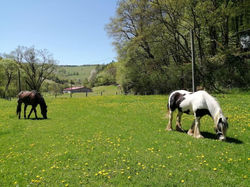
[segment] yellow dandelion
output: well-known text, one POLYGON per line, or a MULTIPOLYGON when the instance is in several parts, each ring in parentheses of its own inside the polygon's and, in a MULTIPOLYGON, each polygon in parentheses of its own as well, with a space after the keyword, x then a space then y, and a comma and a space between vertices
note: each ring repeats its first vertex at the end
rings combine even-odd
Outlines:
POLYGON ((247 175, 244 175, 243 178, 246 179, 247 179, 247 175))
POLYGON ((250 159, 250 158, 248 158, 248 162, 250 159))
POLYGON ((131 176, 128 176, 128 179, 131 179, 131 176))
POLYGON ((181 182, 182 183, 186 182, 182 179, 181 182))
POLYGON ((216 169, 218 168, 213 168, 214 171, 218 170, 216 169))

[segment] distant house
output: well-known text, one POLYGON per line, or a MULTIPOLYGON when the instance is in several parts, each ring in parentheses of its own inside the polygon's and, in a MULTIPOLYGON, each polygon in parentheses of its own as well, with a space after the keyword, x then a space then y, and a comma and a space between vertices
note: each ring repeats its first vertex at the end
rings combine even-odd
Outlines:
POLYGON ((63 91, 63 93, 72 93, 87 92, 92 92, 92 89, 84 87, 85 86, 80 86, 82 87, 75 87, 65 88, 63 91))

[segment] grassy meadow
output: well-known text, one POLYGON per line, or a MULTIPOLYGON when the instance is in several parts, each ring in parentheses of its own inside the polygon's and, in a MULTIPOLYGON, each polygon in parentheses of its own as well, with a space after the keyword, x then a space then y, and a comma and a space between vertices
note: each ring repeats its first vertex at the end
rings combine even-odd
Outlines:
MULTIPOLYGON (((48 106, 48 120, 34 120, 32 114, 32 119, 18 119, 15 113, 16 107, 16 100, 9 101, 0 99, 0 186, 123 186, 244 186, 249 186, 250 146, 250 93, 238 93, 234 94, 216 95, 225 115, 229 117, 229 126, 227 142, 216 141, 213 126, 212 118, 204 117, 201 121, 201 131, 205 138, 200 140, 179 132, 166 132, 165 129, 168 119, 165 118, 167 96, 137 96, 127 95, 79 97, 60 97, 44 96, 48 106)), ((192 124, 193 116, 183 115, 183 127, 186 131, 192 124)), ((41 117, 39 106, 38 115, 41 117)))
POLYGON ((72 80, 76 82, 79 80, 82 82, 89 77, 91 71, 96 68, 96 65, 86 65, 82 66, 58 66, 57 69, 56 73, 59 78, 64 79, 72 80))

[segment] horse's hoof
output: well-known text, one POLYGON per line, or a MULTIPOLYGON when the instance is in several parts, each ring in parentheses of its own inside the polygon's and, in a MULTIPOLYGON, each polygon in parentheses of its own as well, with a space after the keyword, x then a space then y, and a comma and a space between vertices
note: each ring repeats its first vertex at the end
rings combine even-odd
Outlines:
POLYGON ((187 133, 188 135, 193 136, 194 134, 192 130, 189 130, 187 133))
POLYGON ((169 131, 173 131, 173 129, 171 128, 167 128, 164 130, 169 131))
POLYGON ((193 136, 198 139, 204 138, 202 135, 197 135, 199 136, 193 136))
POLYGON ((183 132, 185 132, 181 127, 177 126, 176 127, 176 131, 183 132))

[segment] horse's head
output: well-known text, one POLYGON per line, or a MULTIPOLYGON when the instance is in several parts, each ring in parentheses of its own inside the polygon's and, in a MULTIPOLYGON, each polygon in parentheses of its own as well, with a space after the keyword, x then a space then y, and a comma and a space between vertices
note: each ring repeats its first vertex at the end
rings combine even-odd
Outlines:
POLYGON ((228 125, 227 118, 223 116, 220 116, 220 117, 216 126, 215 129, 217 135, 219 140, 224 141, 226 140, 226 132, 228 128, 228 125))
POLYGON ((47 105, 46 104, 42 107, 41 108, 41 114, 42 114, 44 119, 47 119, 47 105))

